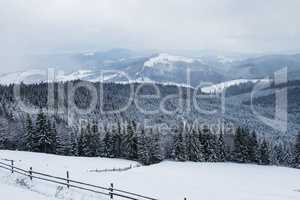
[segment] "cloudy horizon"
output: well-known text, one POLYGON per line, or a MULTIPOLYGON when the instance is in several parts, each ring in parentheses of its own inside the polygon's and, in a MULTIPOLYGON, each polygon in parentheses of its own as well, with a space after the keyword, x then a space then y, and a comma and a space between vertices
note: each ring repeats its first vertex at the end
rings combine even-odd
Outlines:
POLYGON ((140 0, 92 0, 88 1, 76 0, 54 0, 50 1, 28 0, 0 0, 0 11, 1 15, 0 22, 1 29, 0 36, 1 45, 0 49, 1 61, 1 71, 20 69, 25 66, 26 60, 22 55, 40 53, 77 52, 100 50, 115 48, 126 48, 136 50, 143 50, 152 49, 164 51, 173 50, 202 50, 206 49, 227 52, 252 53, 271 53, 300 52, 300 24, 298 10, 300 2, 296 0, 285 2, 278 0, 263 2, 258 0, 250 1, 225 0, 221 1, 213 0, 187 1, 177 0, 167 0, 163 1, 155 0, 150 1, 140 0))

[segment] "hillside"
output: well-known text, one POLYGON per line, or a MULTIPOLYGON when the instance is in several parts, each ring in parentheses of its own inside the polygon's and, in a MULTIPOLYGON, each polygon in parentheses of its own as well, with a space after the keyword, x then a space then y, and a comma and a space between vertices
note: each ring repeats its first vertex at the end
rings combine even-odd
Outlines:
MULTIPOLYGON (((244 96, 238 95, 230 96, 225 99, 226 103, 226 108, 225 113, 222 113, 221 105, 221 99, 216 97, 206 96, 196 98, 196 102, 190 102, 191 106, 191 111, 188 110, 188 99, 187 95, 189 91, 194 95, 196 90, 175 86, 167 86, 156 84, 160 92, 160 99, 150 98, 144 99, 142 95, 151 95, 156 93, 153 86, 144 86, 138 93, 136 89, 142 85, 138 83, 134 84, 98 83, 93 83, 97 89, 103 87, 103 101, 97 105, 95 109, 90 114, 73 113, 72 115, 68 112, 69 106, 67 91, 62 97, 65 102, 63 112, 58 114, 55 118, 64 119, 72 117, 73 124, 77 125, 79 119, 99 120, 110 123, 119 120, 135 120, 138 122, 143 122, 147 120, 152 124, 156 124, 165 123, 170 126, 174 125, 183 118, 188 121, 192 121, 199 120, 199 123, 216 124, 221 121, 238 126, 246 126, 253 130, 256 130, 258 134, 263 133, 267 135, 272 135, 279 134, 271 127, 269 127, 257 118, 250 105, 242 102, 250 102, 251 94, 251 87, 245 89, 246 93, 244 96), (134 101, 138 102, 138 107, 134 102, 123 111, 117 115, 103 113, 101 110, 108 111, 116 110, 119 108, 124 108, 129 101, 130 97, 131 87, 134 87, 134 92, 136 94, 134 101), (162 104, 166 106, 165 107, 171 114, 164 112, 160 109, 160 104, 164 98, 169 95, 174 95, 162 104), (155 113, 146 114, 138 108, 141 108, 145 111, 159 110, 155 113), (205 111, 215 111, 214 113, 202 112, 205 111), (197 107, 202 109, 201 111, 197 107)), ((14 137, 22 132, 22 127, 26 117, 26 113, 20 111, 13 96, 13 91, 11 86, 0 86, 1 101, 0 114, 0 128, 3 135, 9 134, 13 128, 15 134, 10 134, 9 137, 14 137)), ((47 104, 47 94, 48 84, 44 84, 26 85, 22 85, 21 89, 23 98, 36 108, 41 107, 45 108, 47 104)), ((78 106, 82 108, 88 105, 90 100, 88 91, 82 88, 75 93, 75 101, 78 106)), ((288 135, 295 135, 299 129, 299 125, 297 120, 297 112, 289 112, 289 128, 288 135)), ((266 102, 263 106, 257 105, 257 111, 265 116, 272 114, 275 107, 273 104, 266 102)), ((244 91, 242 88, 229 88, 227 93, 235 94, 239 94, 244 91)), ((298 96, 297 92, 293 93, 293 90, 288 90, 292 92, 288 94, 289 102, 291 102, 291 94, 298 96)), ((76 85, 81 82, 76 81, 74 82, 67 82, 63 87, 67 87, 69 83, 76 85)), ((259 96, 266 96, 262 90, 262 94, 255 94, 254 98, 259 98, 259 96)), ((296 85, 290 87, 300 88, 299 83, 296 81, 296 85)), ((67 132, 66 127, 61 126, 62 132, 67 132)), ((57 98, 54 103, 57 104, 57 98)))

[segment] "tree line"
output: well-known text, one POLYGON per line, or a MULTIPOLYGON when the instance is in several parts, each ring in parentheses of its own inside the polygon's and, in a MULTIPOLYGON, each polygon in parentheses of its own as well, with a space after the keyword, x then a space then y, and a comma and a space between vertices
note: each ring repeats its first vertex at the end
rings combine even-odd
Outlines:
POLYGON ((258 138, 256 132, 246 128, 238 127, 233 137, 233 144, 229 145, 224 139, 224 135, 222 133, 216 134, 212 133, 209 129, 205 128, 201 130, 192 130, 192 132, 188 134, 182 134, 185 133, 181 131, 175 135, 174 145, 173 158, 178 161, 214 162, 227 162, 248 163, 264 165, 274 165, 287 166, 296 168, 300 168, 300 132, 297 136, 294 144, 273 143, 265 138, 258 138))
MULTIPOLYGON (((284 144, 280 143, 274 144, 266 138, 258 137, 255 131, 251 131, 246 128, 238 127, 231 139, 225 139, 225 135, 221 133, 214 133, 208 127, 200 128, 192 128, 188 129, 184 126, 179 126, 173 130, 171 136, 166 136, 160 133, 159 129, 151 128, 138 127, 135 121, 131 121, 125 124, 121 123, 100 129, 97 123, 88 123, 80 128, 79 134, 72 134, 67 142, 62 140, 58 134, 56 122, 52 120, 41 110, 34 120, 28 114, 24 128, 24 137, 21 138, 23 146, 19 149, 34 152, 38 152, 65 155, 95 157, 122 158, 134 160, 138 161, 146 165, 158 163, 166 159, 170 159, 178 161, 209 162, 228 162, 249 163, 265 165, 279 165, 300 168, 300 135, 299 133, 294 144, 284 144), (169 137, 171 142, 165 143, 166 137, 169 137)), ((5 148, 5 144, 6 138, 0 138, 0 148, 5 148)))

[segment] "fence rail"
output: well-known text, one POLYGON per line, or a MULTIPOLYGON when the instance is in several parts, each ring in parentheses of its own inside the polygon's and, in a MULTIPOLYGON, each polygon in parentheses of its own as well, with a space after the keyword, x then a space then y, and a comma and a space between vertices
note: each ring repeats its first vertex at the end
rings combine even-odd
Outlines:
POLYGON ((9 160, 5 159, 4 161, 10 162, 10 164, 4 163, 5 162, 0 162, 0 168, 9 171, 13 174, 16 173, 30 178, 30 180, 36 179, 61 185, 66 186, 68 187, 66 188, 73 188, 78 189, 103 195, 110 197, 110 199, 114 199, 114 197, 120 197, 124 199, 137 200, 158 200, 158 199, 130 192, 127 191, 114 188, 114 185, 111 183, 110 187, 105 187, 99 186, 70 179, 69 173, 67 170, 66 174, 66 178, 51 175, 35 171, 32 170, 32 167, 29 168, 29 170, 26 170, 15 166, 15 162, 13 160, 9 160))

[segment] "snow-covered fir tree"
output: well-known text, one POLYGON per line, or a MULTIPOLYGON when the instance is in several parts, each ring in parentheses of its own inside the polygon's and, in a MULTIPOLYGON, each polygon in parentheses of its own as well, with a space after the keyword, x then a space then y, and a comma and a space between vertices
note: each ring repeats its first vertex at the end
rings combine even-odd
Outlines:
POLYGON ((71 146, 70 150, 70 154, 74 156, 78 156, 78 139, 76 134, 74 134, 73 130, 70 135, 70 142, 71 146))
POLYGON ((58 138, 56 126, 55 122, 51 123, 50 119, 49 121, 48 119, 47 125, 48 129, 48 133, 51 143, 50 153, 57 154, 57 151, 60 147, 59 136, 58 138))
POLYGON ((134 160, 138 158, 137 153, 138 150, 137 143, 138 142, 137 139, 136 124, 133 120, 132 122, 128 122, 126 128, 124 136, 124 145, 123 143, 125 150, 124 148, 125 152, 127 158, 132 159, 134 160))
POLYGON ((99 156, 103 153, 102 150, 100 141, 100 139, 101 141, 99 132, 98 127, 98 126, 94 121, 91 127, 90 136, 90 142, 89 144, 91 152, 91 156, 94 157, 99 156))
POLYGON ((88 129, 89 129, 89 127, 85 128, 82 127, 81 130, 81 132, 78 143, 78 155, 81 156, 87 156, 87 157, 91 156, 92 152, 90 148, 90 133, 88 129))
POLYGON ((25 141, 24 147, 26 151, 28 151, 32 152, 37 151, 36 146, 37 148, 37 137, 36 133, 37 133, 34 129, 33 122, 30 116, 31 115, 27 115, 27 117, 25 127, 25 134, 24 143, 25 141))
POLYGON ((137 137, 138 145, 138 161, 145 165, 149 165, 150 163, 150 155, 148 145, 148 140, 145 133, 145 130, 142 128, 141 132, 139 133, 137 137))
POLYGON ((115 151, 114 153, 115 148, 114 139, 112 132, 110 130, 106 130, 106 133, 103 141, 105 146, 104 154, 106 157, 113 158, 115 157, 115 151))
POLYGON ((257 163, 258 161, 258 150, 259 146, 256 133, 254 130, 250 135, 248 130, 247 132, 246 138, 248 145, 247 144, 248 152, 248 162, 253 163, 257 163))
POLYGON ((186 143, 185 139, 181 130, 179 130, 176 134, 174 140, 174 156, 175 160, 180 161, 186 161, 188 159, 187 156, 187 152, 186 143))
POLYGON ((270 163, 270 151, 269 146, 265 139, 264 139, 261 144, 259 150, 259 164, 264 165, 269 165, 270 163))
POLYGON ((300 168, 300 131, 297 135, 295 144, 293 152, 293 163, 294 167, 299 168, 300 168))
POLYGON ((51 130, 50 132, 51 127, 49 127, 46 116, 43 112, 42 110, 41 110, 38 115, 36 121, 36 128, 35 128, 37 139, 37 148, 38 152, 48 153, 52 153, 52 149, 53 141, 51 137, 51 130))
POLYGON ((162 161, 163 159, 161 144, 161 140, 160 135, 158 132, 158 131, 154 133, 153 129, 149 129, 150 133, 149 134, 150 140, 149 145, 150 143, 150 163, 158 163, 162 161))
POLYGON ((234 148, 233 155, 234 159, 236 162, 245 163, 249 162, 248 154, 249 152, 248 148, 249 146, 246 135, 246 131, 240 127, 238 127, 236 131, 235 137, 234 140, 234 148))
POLYGON ((217 145, 217 153, 218 161, 221 162, 225 162, 227 158, 227 153, 226 148, 227 148, 225 143, 223 134, 221 133, 220 133, 218 138, 217 145))
POLYGON ((202 131, 201 138, 200 136, 203 145, 204 147, 204 152, 205 160, 208 162, 216 162, 218 157, 217 154, 217 139, 215 135, 211 133, 210 129, 208 127, 204 127, 204 128, 202 131))
POLYGON ((116 157, 122 157, 122 142, 123 138, 122 131, 123 130, 119 121, 118 120, 116 128, 114 128, 113 133, 114 149, 115 158, 116 157))
POLYGON ((193 129, 191 134, 188 134, 187 138, 189 147, 187 147, 191 150, 189 150, 189 154, 188 156, 190 161, 198 162, 202 162, 205 161, 204 150, 204 148, 200 140, 200 137, 198 131, 195 129, 193 129))

